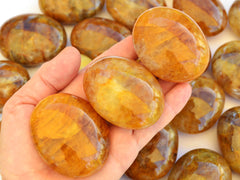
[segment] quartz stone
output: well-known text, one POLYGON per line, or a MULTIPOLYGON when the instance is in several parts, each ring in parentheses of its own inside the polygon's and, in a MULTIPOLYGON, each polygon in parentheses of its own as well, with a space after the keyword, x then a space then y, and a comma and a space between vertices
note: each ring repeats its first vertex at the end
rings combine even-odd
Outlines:
POLYGON ((160 6, 166 6, 165 0, 137 0, 139 1, 133 0, 108 0, 106 1, 107 9, 108 11, 115 20, 123 24, 129 28, 130 29, 132 29, 135 22, 139 15, 142 13, 146 10, 153 7, 160 6))
POLYGON ((204 4, 202 1, 198 0, 174 0, 173 3, 173 7, 175 8, 183 11, 189 15, 196 21, 203 31, 206 36, 213 36, 223 31, 227 24, 227 15, 225 10, 220 0, 204 0, 204 4))
POLYGON ((4 61, 0 61, 0 112, 2 112, 2 109, 7 100, 19 89, 30 79, 29 75, 26 69, 20 65, 14 62, 8 61, 2 60, 4 61))
POLYGON ((130 129, 139 129, 147 127, 155 123, 160 117, 163 111, 164 105, 164 99, 162 90, 156 78, 143 66, 139 64, 135 61, 119 57, 106 57, 88 66, 84 75, 83 86, 87 97, 90 103, 97 113, 104 118, 104 119, 117 126, 130 129))
POLYGON ((232 5, 230 9, 228 14, 229 22, 231 28, 239 37, 240 35, 240 0, 235 0, 235 1, 232 5))
POLYGON ((136 159, 127 171, 126 174, 131 178, 135 180, 156 180, 166 175, 173 165, 175 161, 177 156, 178 144, 178 137, 177 130, 171 126, 167 126, 154 136, 154 137, 139 153, 136 159))
POLYGON ((77 24, 74 28, 71 34, 71 44, 75 47, 82 53, 93 59, 111 47, 111 46, 120 41, 126 37, 131 34, 130 30, 125 27, 122 25, 114 21, 102 18, 89 18, 77 24))
POLYGON ((51 18, 44 15, 34 14, 29 14, 25 15, 21 15, 13 18, 4 23, 0 31, 0 49, 3 55, 9 59, 18 63, 22 64, 26 66, 31 66, 40 64, 51 59, 55 56, 65 47, 66 43, 66 34, 64 28, 58 22, 51 18))
POLYGON ((154 75, 163 80, 175 82, 183 82, 195 79, 203 73, 208 66, 210 54, 208 43, 204 35, 199 27, 191 18, 181 11, 175 9, 164 7, 156 7, 146 11, 139 17, 134 26, 133 33, 133 40, 136 52, 141 63, 149 69, 154 75))
POLYGON ((224 107, 225 97, 224 91, 222 89, 213 79, 204 77, 199 77, 191 82, 192 90, 192 94, 189 100, 186 105, 183 109, 174 119, 171 123, 179 130, 188 133, 199 133, 205 131, 214 125, 220 116, 224 107))
POLYGON ((73 24, 78 22, 86 18, 88 18, 94 16, 97 12, 101 10, 104 4, 104 0, 39 0, 39 4, 41 9, 43 13, 53 18, 62 23, 67 24, 73 24))
POLYGON ((217 130, 220 148, 223 154, 223 155, 229 164, 232 169, 236 172, 240 174, 240 106, 229 109, 220 118, 218 122, 218 125, 217 130))
POLYGON ((226 43, 218 48, 215 53, 212 59, 212 69, 213 75, 216 80, 226 93, 235 98, 240 99, 240 47, 240 41, 231 41, 227 43, 226 43))
POLYGON ((176 162, 171 171, 169 175, 168 180, 232 180, 232 177, 231 170, 225 159, 222 156, 215 152, 211 150, 205 149, 196 149, 191 151, 190 151, 184 155, 176 162))
POLYGON ((60 94, 51 95, 42 100, 36 107, 33 112, 31 118, 31 126, 32 136, 37 149, 41 156, 49 166, 58 172, 66 176, 73 177, 84 177, 92 174, 102 167, 108 155, 109 149, 109 138, 108 140, 109 128, 107 122, 102 119, 94 110, 87 101, 73 96, 72 95, 60 93, 60 94))

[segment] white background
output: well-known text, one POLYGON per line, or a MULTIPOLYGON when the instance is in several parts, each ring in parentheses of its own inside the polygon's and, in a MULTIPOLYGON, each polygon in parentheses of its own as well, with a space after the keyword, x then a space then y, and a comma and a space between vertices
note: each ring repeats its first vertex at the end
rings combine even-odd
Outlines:
MULTIPOLYGON (((220 150, 218 144, 216 129, 216 124, 209 130, 200 134, 192 135, 181 133, 179 133, 179 147, 178 158, 190 150, 197 148, 207 148, 216 151, 220 153, 220 150)), ((38 0, 0 0, 0 26, 6 21, 14 16, 27 13, 41 13, 38 4, 38 0)), ((232 40, 236 40, 240 39, 240 38, 233 34, 228 24, 226 29, 221 33, 216 36, 208 38, 212 54, 213 55, 215 51, 218 47, 224 43, 232 40)), ((236 106, 240 106, 240 100, 236 100, 226 95, 226 101, 225 105, 224 110, 225 111, 231 107, 236 106)), ((221 0, 227 12, 234 0, 221 0)), ((70 45, 69 36, 71 32, 72 26, 65 26, 68 36, 68 46, 70 45)), ((111 18, 104 10, 96 16, 111 18)), ((34 68, 28 68, 28 70, 32 76, 38 68, 38 67, 34 68)), ((240 175, 233 173, 233 180, 240 180, 240 175)), ((170 8, 172 5, 172 0, 165 0, 170 8)), ((0 54, 0 60, 7 59, 0 54)), ((168 178, 165 176, 164 180, 168 178)), ((13 147, 14 149, 14 144, 13 147)))

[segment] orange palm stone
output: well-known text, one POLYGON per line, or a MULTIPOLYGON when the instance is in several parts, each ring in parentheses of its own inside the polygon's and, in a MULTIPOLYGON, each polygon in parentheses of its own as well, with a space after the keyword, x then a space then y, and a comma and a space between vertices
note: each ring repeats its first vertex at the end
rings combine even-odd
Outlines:
POLYGON ((151 73, 141 65, 136 62, 135 61, 119 57, 105 57, 89 66, 84 75, 83 86, 87 97, 90 103, 99 115, 103 117, 104 119, 117 126, 130 129, 139 129, 147 127, 155 123, 160 117, 162 113, 164 105, 164 99, 161 87, 160 87, 159 83, 151 73))
POLYGON ((90 175, 98 170, 102 166, 106 159, 108 154, 109 148, 108 138, 109 128, 107 124, 92 108, 85 100, 72 96, 72 95, 60 93, 60 94, 51 95, 41 101, 34 110, 31 119, 31 129, 34 142, 42 158, 46 161, 48 165, 61 174, 72 177, 82 177, 90 175))
POLYGON ((141 63, 145 66, 156 76, 163 80, 175 82, 185 82, 197 78, 204 72, 208 65, 210 54, 208 43, 203 33, 198 25, 186 14, 178 10, 165 7, 157 7, 146 11, 138 18, 133 29, 133 38, 135 49, 141 63))

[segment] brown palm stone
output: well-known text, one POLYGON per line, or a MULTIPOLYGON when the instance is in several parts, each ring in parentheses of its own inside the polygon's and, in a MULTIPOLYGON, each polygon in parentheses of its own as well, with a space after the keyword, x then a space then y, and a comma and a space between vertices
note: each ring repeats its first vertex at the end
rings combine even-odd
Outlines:
POLYGON ((208 66, 210 54, 208 43, 204 35, 198 25, 186 14, 178 10, 165 7, 156 7, 144 12, 138 19, 135 24, 133 31, 133 40, 136 52, 141 63, 149 69, 154 75, 163 80, 175 82, 183 82, 195 79, 203 73, 208 66))
POLYGON ((213 36, 223 31, 227 24, 227 15, 225 10, 220 0, 204 0, 204 2, 200 0, 174 0, 173 3, 173 7, 175 8, 183 11, 189 15, 196 21, 203 31, 205 35, 209 36, 213 36))
POLYGON ((44 99, 37 105, 32 114, 31 121, 31 126, 32 136, 37 149, 41 156, 49 166, 58 172, 66 176, 75 177, 84 177, 92 174, 102 167, 108 155, 109 149, 109 139, 108 141, 109 128, 107 124, 94 110, 87 101, 73 96, 72 95, 60 93, 60 94, 51 95, 44 99))
POLYGON ((215 152, 211 150, 205 149, 196 149, 191 151, 190 151, 184 155, 176 162, 171 171, 169 175, 168 180, 232 180, 232 175, 231 170, 225 159, 222 156, 215 152))
POLYGON ((220 148, 223 154, 223 155, 228 162, 230 166, 235 172, 240 173, 240 106, 229 109, 220 118, 218 122, 218 127, 217 129, 220 148))
POLYGON ((212 69, 213 75, 216 80, 226 93, 235 98, 240 99, 240 47, 240 41, 231 41, 229 42, 224 44, 217 49, 212 59, 212 69))
POLYGON ((25 15, 21 15, 13 18, 9 20, 1 27, 0 34, 0 49, 3 55, 9 59, 18 63, 22 64, 26 66, 31 66, 40 64, 51 59, 55 56, 65 47, 66 43, 66 34, 64 29, 60 23, 49 17, 44 15, 34 14, 29 14, 25 15))
POLYGON ((104 0, 39 0, 39 4, 41 9, 44 13, 45 14, 53 18, 62 23, 67 24, 73 24, 78 22, 86 18, 88 18, 94 16, 97 12, 101 10, 104 4, 104 0))
POLYGON ((84 75, 83 86, 87 97, 90 103, 99 115, 103 117, 104 119, 117 126, 130 129, 139 129, 147 127, 155 123, 160 117, 163 111, 164 101, 162 90, 157 80, 147 69, 135 61, 119 57, 106 57, 90 65, 87 69, 84 75))
POLYGON ((135 22, 140 14, 144 12, 146 10, 153 7, 160 6, 166 6, 165 0, 120 0, 108 0, 106 1, 107 9, 108 11, 115 20, 123 24, 129 28, 130 29, 132 29, 135 22))
POLYGON ((20 65, 14 62, 8 61, 0 61, 0 112, 2 112, 2 109, 7 100, 19 89, 30 79, 29 75, 26 69, 20 65))
POLYGON ((120 41, 126 37, 131 34, 130 30, 125 27, 122 25, 114 21, 108 19, 100 18, 89 18, 77 24, 74 28, 71 34, 71 44, 75 47, 82 53, 93 59, 111 47, 111 46, 120 41))
POLYGON ((228 14, 229 22, 231 28, 239 37, 240 35, 240 0, 235 0, 230 9, 228 14))
POLYGON ((154 137, 139 153, 136 159, 127 171, 126 174, 131 178, 135 180, 156 180, 166 175, 173 165, 175 161, 177 156, 178 144, 178 134, 176 129, 170 126, 167 126, 154 136, 154 137))
POLYGON ((224 91, 222 89, 213 79, 204 77, 199 77, 191 82, 192 90, 192 94, 189 100, 183 109, 174 119, 171 123, 179 130, 188 133, 199 133, 205 131, 214 125, 220 116, 224 107, 225 97, 224 91))

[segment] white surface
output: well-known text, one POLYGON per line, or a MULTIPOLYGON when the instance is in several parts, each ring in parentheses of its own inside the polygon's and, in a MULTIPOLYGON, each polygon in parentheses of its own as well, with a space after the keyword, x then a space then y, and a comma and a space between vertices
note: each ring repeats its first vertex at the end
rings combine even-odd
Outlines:
MULTIPOLYGON (((206 148, 214 150, 220 153, 220 149, 219 149, 216 131, 216 125, 209 130, 200 134, 192 135, 181 133, 179 133, 179 147, 178 158, 187 152, 193 149, 198 148, 206 148)), ((0 0, 0 26, 6 21, 14 16, 27 13, 41 13, 38 4, 38 0, 0 0)), ((214 54, 215 50, 221 45, 226 42, 239 39, 239 37, 235 36, 228 25, 226 29, 221 33, 219 35, 209 38, 208 39, 210 46, 212 54, 214 54)), ((236 106, 240 106, 240 101, 232 98, 226 95, 226 101, 224 111, 225 111, 231 107, 236 106)), ((227 12, 234 0, 221 0, 227 12)), ((67 25, 66 29, 68 36, 68 45, 70 45, 69 40, 69 36, 71 32, 72 27, 67 25)), ((34 68, 27 68, 31 75, 34 74, 38 67, 34 68)), ((240 180, 240 175, 233 173, 233 180, 240 180)), ((106 12, 102 12, 97 16, 109 17, 106 12)), ((171 7, 172 0, 166 0, 169 7, 171 7)), ((7 59, 0 54, 0 60, 7 59)), ((162 179, 167 179, 167 176, 162 179)))

